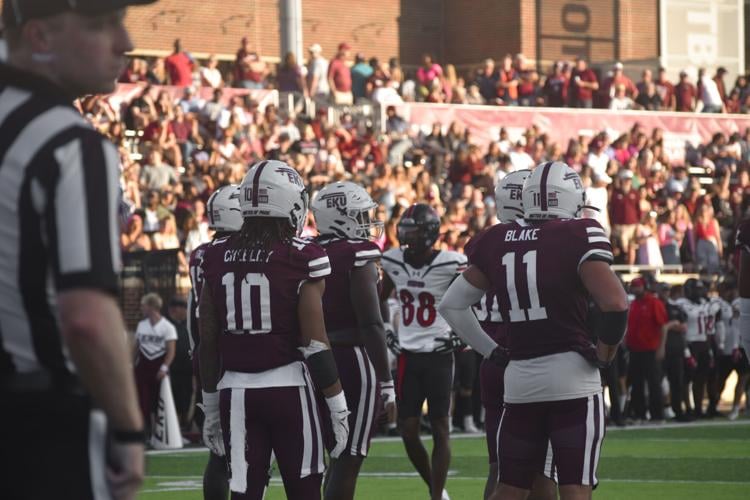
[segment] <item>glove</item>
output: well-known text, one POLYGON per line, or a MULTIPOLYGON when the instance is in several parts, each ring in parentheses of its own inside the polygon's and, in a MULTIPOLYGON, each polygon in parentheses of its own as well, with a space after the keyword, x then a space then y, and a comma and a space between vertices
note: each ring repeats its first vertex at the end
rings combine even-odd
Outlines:
POLYGON ((335 447, 330 453, 331 458, 338 458, 344 450, 348 441, 349 429, 348 417, 350 413, 348 409, 344 393, 342 392, 330 398, 326 398, 326 402, 328 406, 335 440, 335 447))
POLYGON ((380 389, 380 393, 383 404, 384 407, 392 403, 395 404, 396 400, 394 385, 394 381, 390 380, 389 381, 381 382, 379 383, 380 389))
POLYGON ((502 368, 505 368, 509 362, 509 349, 499 346, 492 351, 487 359, 502 368))
POLYGON ((222 432, 220 423, 219 404, 219 392, 210 393, 202 391, 203 403, 198 406, 204 411, 205 418, 202 432, 203 436, 203 442, 214 455, 225 456, 225 451, 222 432))
POLYGON ((685 363, 688 369, 692 370, 696 369, 697 365, 697 362, 694 356, 690 356, 685 358, 685 363))
POLYGON ((386 345, 393 355, 398 356, 402 353, 398 338, 395 333, 391 324, 389 323, 385 323, 384 326, 386 334, 386 345))
POLYGON ((460 351, 467 346, 459 337, 452 333, 449 338, 439 338, 435 339, 439 346, 433 351, 436 353, 450 353, 456 351, 460 351))

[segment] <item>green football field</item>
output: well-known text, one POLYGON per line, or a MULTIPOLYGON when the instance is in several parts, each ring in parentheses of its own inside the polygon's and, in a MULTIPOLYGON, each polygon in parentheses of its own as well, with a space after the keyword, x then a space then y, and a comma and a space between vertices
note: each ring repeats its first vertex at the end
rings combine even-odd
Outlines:
MULTIPOLYGON (((617 500, 649 499, 664 500, 705 499, 709 500, 750 499, 750 421, 742 420, 734 423, 719 422, 702 425, 665 426, 651 429, 642 428, 610 429, 604 442, 599 469, 600 485, 593 498, 617 500)), ((374 442, 370 455, 365 462, 358 484, 356 499, 403 499, 413 500, 427 498, 427 488, 413 471, 399 440, 387 439, 374 442)), ((202 471, 207 455, 206 450, 181 450, 177 452, 150 452, 147 462, 147 479, 139 499, 145 500, 202 499, 200 488, 202 471)), ((483 437, 466 437, 458 435, 452 441, 453 456, 447 486, 451 499, 481 499, 487 468, 486 449, 483 437)), ((266 498, 272 500, 285 498, 283 488, 276 472, 266 498)))

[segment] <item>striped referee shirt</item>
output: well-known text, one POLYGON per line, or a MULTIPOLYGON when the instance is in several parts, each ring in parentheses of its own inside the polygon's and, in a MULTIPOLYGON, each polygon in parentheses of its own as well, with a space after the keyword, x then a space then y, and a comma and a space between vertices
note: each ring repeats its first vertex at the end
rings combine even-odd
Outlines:
POLYGON ((47 372, 57 380, 73 375, 74 369, 61 338, 57 310, 57 293, 78 288, 95 289, 117 294, 121 262, 117 213, 119 202, 119 160, 116 148, 89 125, 72 105, 73 99, 50 81, 4 64, 0 66, 0 383, 18 373, 47 372))

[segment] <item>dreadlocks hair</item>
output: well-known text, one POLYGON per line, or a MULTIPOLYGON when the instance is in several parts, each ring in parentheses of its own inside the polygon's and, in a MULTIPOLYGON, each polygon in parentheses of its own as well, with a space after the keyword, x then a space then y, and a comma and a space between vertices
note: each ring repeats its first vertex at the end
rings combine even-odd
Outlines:
POLYGON ((239 232, 237 232, 234 241, 236 247, 240 248, 269 250, 273 244, 278 242, 285 243, 290 243, 296 234, 295 230, 290 224, 289 220, 285 218, 250 217, 244 219, 243 225, 239 232))

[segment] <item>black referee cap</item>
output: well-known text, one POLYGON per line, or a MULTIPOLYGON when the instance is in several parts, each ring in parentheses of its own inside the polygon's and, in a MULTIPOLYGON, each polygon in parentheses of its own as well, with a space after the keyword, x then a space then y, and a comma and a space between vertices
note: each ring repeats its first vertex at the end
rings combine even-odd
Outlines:
POLYGON ((2 13, 3 21, 6 26, 20 26, 30 19, 47 17, 68 11, 72 11, 87 15, 93 15, 102 14, 133 5, 142 5, 154 3, 158 0, 4 0, 2 13))

